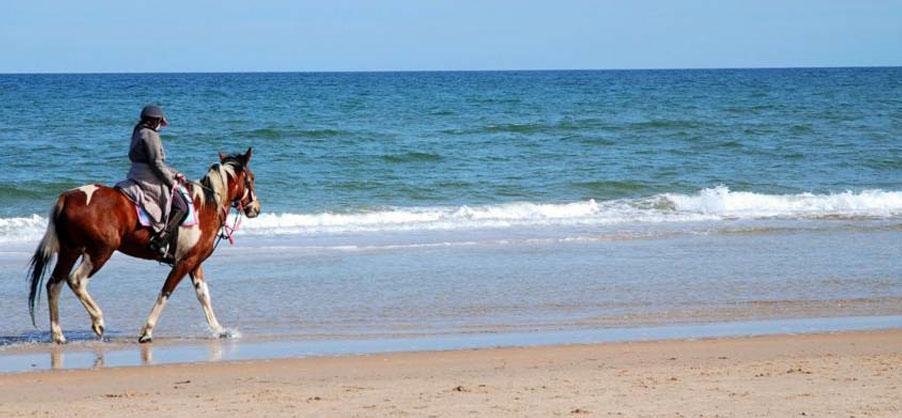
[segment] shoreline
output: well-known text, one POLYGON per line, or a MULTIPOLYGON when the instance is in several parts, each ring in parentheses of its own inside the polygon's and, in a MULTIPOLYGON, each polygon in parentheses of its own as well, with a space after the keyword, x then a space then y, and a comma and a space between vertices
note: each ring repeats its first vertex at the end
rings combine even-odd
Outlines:
POLYGON ((398 416, 402 415, 579 416, 733 415, 744 416, 893 416, 902 412, 902 402, 897 393, 902 384, 902 329, 891 330, 679 340, 666 340, 480 349, 201 363, 6 374, 0 374, 0 416, 18 416, 38 414, 107 416, 124 414, 225 415, 242 414, 332 416, 398 416))
POLYGON ((366 355, 504 348, 518 348, 653 341, 674 341, 700 339, 792 335, 902 329, 902 315, 772 319, 749 321, 735 321, 553 330, 509 331, 413 335, 357 336, 338 336, 327 338, 241 336, 236 329, 234 338, 161 338, 150 344, 137 344, 132 337, 119 336, 99 341, 88 331, 74 335, 68 344, 58 345, 45 342, 23 342, 0 346, 0 373, 23 373, 51 369, 90 369, 116 367, 141 366, 297 358, 366 355))

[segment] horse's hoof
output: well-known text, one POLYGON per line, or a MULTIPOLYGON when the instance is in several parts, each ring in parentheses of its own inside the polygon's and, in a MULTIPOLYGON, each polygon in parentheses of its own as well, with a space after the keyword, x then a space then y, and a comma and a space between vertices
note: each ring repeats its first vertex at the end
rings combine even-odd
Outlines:
POLYGON ((139 339, 139 343, 143 344, 152 342, 152 337, 147 335, 142 335, 139 339))
POLYGON ((224 328, 213 332, 213 336, 221 339, 225 339, 240 338, 240 333, 236 330, 224 328))
POLYGON ((91 326, 96 335, 101 339, 103 338, 104 330, 104 326, 101 324, 95 324, 91 326))
POLYGON ((53 338, 53 342, 59 345, 65 344, 66 342, 66 338, 62 336, 58 336, 60 337, 55 337, 53 338))

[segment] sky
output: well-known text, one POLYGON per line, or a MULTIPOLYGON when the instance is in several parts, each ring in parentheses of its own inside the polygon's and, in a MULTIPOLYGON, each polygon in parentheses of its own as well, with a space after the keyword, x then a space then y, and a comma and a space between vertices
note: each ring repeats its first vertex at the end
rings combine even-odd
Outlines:
POLYGON ((0 73, 57 72, 183 72, 575 69, 811 67, 836 66, 902 66, 902 0, 749 0, 745 1, 659 0, 452 1, 432 0, 326 0, 318 1, 256 0, 179 0, 133 1, 111 0, 4 0, 0 23, 0 73))

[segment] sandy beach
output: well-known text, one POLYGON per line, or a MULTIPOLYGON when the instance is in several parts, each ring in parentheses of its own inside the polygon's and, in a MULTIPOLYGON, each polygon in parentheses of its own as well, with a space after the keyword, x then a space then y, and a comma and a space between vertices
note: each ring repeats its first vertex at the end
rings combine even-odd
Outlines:
POLYGON ((363 356, 327 357, 39 372, 0 375, 0 416, 109 416, 138 415, 195 416, 199 415, 338 416, 788 416, 890 417, 902 415, 902 330, 695 340, 686 340, 386 354, 363 356))

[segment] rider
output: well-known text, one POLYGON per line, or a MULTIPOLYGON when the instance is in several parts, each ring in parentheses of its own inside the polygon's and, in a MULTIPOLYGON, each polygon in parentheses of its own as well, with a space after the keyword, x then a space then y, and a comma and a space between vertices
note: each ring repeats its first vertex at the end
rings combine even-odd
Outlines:
MULTIPOLYGON (((132 164, 127 177, 130 181, 138 186, 144 194, 145 202, 148 200, 159 205, 160 210, 154 226, 156 233, 150 240, 150 249, 160 255, 163 260, 173 261, 175 245, 178 234, 178 227, 188 212, 188 204, 180 192, 172 193, 176 184, 184 182, 185 177, 165 163, 165 152, 158 132, 169 124, 161 108, 154 105, 147 105, 141 111, 140 120, 133 129, 128 156, 132 164), (167 220, 166 213, 171 201, 171 209, 167 220)), ((148 205, 143 204, 146 211, 148 205)))

